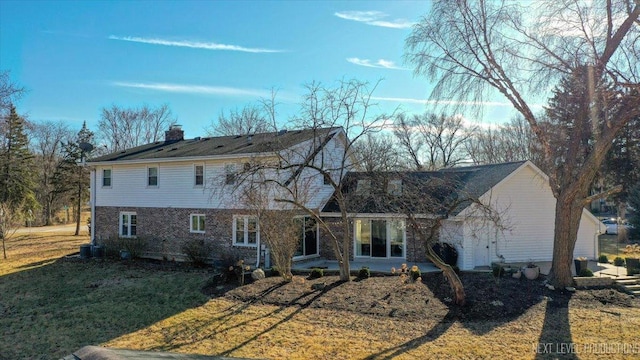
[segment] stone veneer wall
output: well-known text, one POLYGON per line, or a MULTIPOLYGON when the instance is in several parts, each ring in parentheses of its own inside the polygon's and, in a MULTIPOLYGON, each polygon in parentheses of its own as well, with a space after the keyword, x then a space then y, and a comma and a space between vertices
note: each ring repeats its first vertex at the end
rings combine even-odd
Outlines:
POLYGON ((171 260, 180 260, 184 258, 181 248, 185 241, 192 239, 203 239, 207 242, 213 242, 215 250, 214 260, 220 260, 226 253, 232 253, 244 259, 247 264, 255 264, 258 250, 254 247, 232 246, 233 216, 247 214, 246 210, 199 209, 126 207, 95 207, 95 219, 92 223, 95 227, 95 236, 97 244, 101 244, 103 239, 118 236, 119 218, 120 212, 126 211, 135 212, 137 216, 137 236, 146 239, 148 243, 148 247, 145 257, 160 258, 171 260), (205 234, 190 233, 190 214, 205 214, 205 234))
MULTIPOLYGON (((427 261, 425 247, 422 241, 417 240, 412 230, 407 226, 406 233, 406 261, 423 262, 427 261)), ((335 260, 333 249, 331 244, 332 240, 328 233, 320 227, 320 256, 328 259, 335 260)), ((340 240, 344 232, 343 230, 342 221, 340 218, 328 218, 330 219, 325 219, 328 224, 330 224, 332 231, 340 240)), ((349 250, 349 259, 353 261, 353 221, 349 219, 349 238, 351 243, 349 250)))

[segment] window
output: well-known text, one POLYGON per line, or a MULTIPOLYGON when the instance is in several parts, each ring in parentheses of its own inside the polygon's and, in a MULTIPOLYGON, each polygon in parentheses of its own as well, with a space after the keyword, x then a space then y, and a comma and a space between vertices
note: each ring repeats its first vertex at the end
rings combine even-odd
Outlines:
POLYGON ((361 219, 354 220, 355 256, 389 258, 401 258, 405 257, 405 229, 403 220, 361 219))
POLYGON ((231 164, 227 164, 226 166, 225 164, 225 176, 226 176, 225 180, 225 184, 228 185, 232 185, 235 183, 236 179, 236 174, 235 165, 231 164))
POLYGON ((371 184, 371 180, 367 179, 361 179, 357 181, 356 192, 357 195, 370 195, 371 184))
POLYGON ((102 186, 105 187, 111 187, 112 181, 112 170, 110 169, 103 169, 102 172, 102 186))
POLYGON ((387 185, 387 190, 388 194, 395 196, 399 196, 402 195, 402 180, 397 179, 395 180, 390 180, 387 185))
POLYGON ((148 181, 147 185, 150 186, 157 186, 158 184, 158 168, 156 167, 150 167, 146 170, 148 170, 148 181))
POLYGON ((315 219, 309 216, 295 218, 296 223, 300 226, 298 234, 298 246, 294 255, 295 256, 309 256, 318 254, 318 240, 317 224, 315 219))
POLYGON ((133 237, 137 236, 137 216, 135 212, 120 212, 120 218, 119 235, 126 238, 133 237))
POLYGON ((259 239, 259 230, 258 221, 256 217, 246 216, 236 216, 233 220, 233 241, 234 245, 247 246, 257 246, 259 239))
POLYGON ((203 214, 191 214, 190 217, 190 232, 193 233, 205 233, 205 215, 203 214))
POLYGON ((194 172, 195 186, 203 186, 204 184, 204 165, 195 165, 194 168, 194 172))

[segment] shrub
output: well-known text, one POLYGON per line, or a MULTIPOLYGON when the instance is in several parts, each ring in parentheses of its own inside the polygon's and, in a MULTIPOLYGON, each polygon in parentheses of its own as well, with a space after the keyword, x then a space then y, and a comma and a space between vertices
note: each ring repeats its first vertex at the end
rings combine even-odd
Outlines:
POLYGON ((409 273, 411 281, 413 282, 417 281, 421 281, 421 272, 418 266, 417 265, 413 265, 409 273))
POLYGON ((270 275, 268 276, 277 277, 275 276, 280 276, 280 273, 277 267, 278 266, 272 266, 269 273, 270 275))
POLYGON ((370 270, 368 267, 364 266, 359 270, 358 277, 360 279, 366 279, 370 277, 370 270))
POLYGON ((579 276, 582 277, 592 277, 594 276, 592 271, 590 269, 586 268, 585 269, 581 269, 579 276))
POLYGON ((418 266, 414 264, 410 269, 404 262, 399 270, 394 267, 391 270, 392 274, 400 274, 400 279, 404 284, 408 281, 414 282, 422 280, 421 276, 421 272, 418 266))
POLYGON ((128 238, 124 238, 117 236, 111 236, 101 241, 105 248, 105 253, 107 257, 114 258, 119 258, 121 249, 129 252, 132 258, 140 258, 148 246, 148 239, 144 237, 128 238))
POLYGON ((207 262, 210 258, 214 250, 213 244, 203 239, 190 239, 185 241, 182 245, 181 250, 192 264, 197 267, 203 267, 207 265, 207 262))
POLYGON ((497 264, 493 264, 492 267, 492 273, 495 278, 499 278, 503 276, 505 271, 504 272, 504 268, 501 265, 497 264))
POLYGON ((608 257, 605 255, 600 255, 598 259, 598 262, 601 263, 608 263, 608 257))
POLYGON ((320 278, 324 276, 324 272, 323 269, 319 268, 313 268, 309 276, 309 279, 316 279, 320 278))
POLYGON ((624 259, 620 257, 616 257, 614 260, 614 265, 617 266, 624 266, 624 259))

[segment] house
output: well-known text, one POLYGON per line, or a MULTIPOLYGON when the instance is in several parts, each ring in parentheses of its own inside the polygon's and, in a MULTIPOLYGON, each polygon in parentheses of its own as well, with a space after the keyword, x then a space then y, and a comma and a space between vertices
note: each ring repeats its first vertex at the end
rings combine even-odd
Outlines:
MULTIPOLYGON (((201 239, 215 247, 217 256, 234 251, 248 261, 257 263, 264 255, 257 220, 241 200, 236 186, 243 171, 254 162, 279 161, 278 156, 298 157, 301 163, 322 159, 322 166, 333 166, 331 153, 344 152, 345 134, 342 128, 332 128, 286 131, 238 136, 209 137, 186 139, 180 126, 173 126, 165 134, 165 140, 94 158, 87 163, 91 168, 91 204, 92 218, 91 237, 93 244, 100 245, 113 238, 141 238, 147 242, 145 256, 162 259, 179 259, 183 257, 182 244, 191 239, 201 239)), ((289 176, 305 177, 309 195, 305 202, 307 207, 319 210, 332 195, 333 189, 319 173, 293 167, 288 171, 283 171, 276 176, 285 177, 289 176)), ((319 255, 318 231, 309 231, 310 218, 301 215, 300 247, 296 260, 319 255)))
MULTIPOLYGON (((371 174, 354 172, 347 175, 343 191, 355 199, 348 204, 348 212, 353 220, 353 258, 361 260, 391 259, 395 258, 418 262, 425 261, 425 249, 422 241, 418 240, 400 209, 414 208, 411 212, 423 221, 428 222, 446 210, 447 204, 452 206, 438 233, 439 241, 452 244, 458 251, 458 266, 465 271, 500 261, 511 262, 550 261, 552 257, 554 232, 555 200, 548 183, 548 177, 529 160, 509 163, 452 168, 433 172, 414 172, 371 174), (485 213, 470 201, 464 199, 477 199, 499 217, 499 221, 488 221, 485 213), (405 192, 405 204, 400 204, 405 192), (385 201, 375 201, 382 196, 385 201)), ((585 208, 582 215, 574 256, 584 256, 592 259, 597 257, 598 245, 599 221, 585 208)), ((323 208, 322 217, 337 217, 337 202, 331 201, 323 208)), ((331 258, 331 250, 322 246, 321 255, 331 258)))
MULTIPOLYGON (((258 220, 239 196, 238 185, 243 172, 255 163, 281 162, 293 159, 289 164, 311 164, 315 166, 289 166, 263 175, 277 180, 282 184, 303 183, 306 191, 305 206, 317 213, 328 223, 338 226, 341 222, 333 188, 325 175, 335 182, 343 184, 342 189, 353 200, 347 204, 353 243, 350 259, 373 261, 380 259, 421 262, 426 260, 424 245, 407 225, 407 217, 394 204, 412 189, 423 196, 414 202, 416 216, 426 223, 441 215, 451 198, 462 199, 461 194, 479 200, 500 214, 501 227, 475 213, 473 202, 460 201, 448 214, 438 234, 439 241, 453 244, 459 252, 458 266, 464 270, 489 265, 495 261, 518 262, 552 260, 555 201, 544 173, 529 161, 446 169, 434 172, 412 172, 384 173, 382 178, 365 173, 340 171, 358 165, 344 161, 348 141, 343 128, 332 128, 285 131, 248 135, 185 139, 181 127, 175 126, 165 133, 165 140, 92 159, 87 163, 91 168, 92 243, 101 245, 109 238, 145 238, 147 245, 145 256, 154 258, 183 259, 182 245, 188 240, 199 239, 213 246, 217 257, 232 252, 240 253, 245 260, 258 265, 266 256, 266 248, 261 242, 258 220), (423 198, 431 198, 430 208, 418 207, 423 198)), ((327 234, 305 212, 300 212, 299 244, 294 261, 319 257, 334 258, 327 234)), ((584 209, 574 255, 597 258, 597 237, 600 222, 584 209)), ((283 209, 281 204, 269 202, 269 210, 283 209)))

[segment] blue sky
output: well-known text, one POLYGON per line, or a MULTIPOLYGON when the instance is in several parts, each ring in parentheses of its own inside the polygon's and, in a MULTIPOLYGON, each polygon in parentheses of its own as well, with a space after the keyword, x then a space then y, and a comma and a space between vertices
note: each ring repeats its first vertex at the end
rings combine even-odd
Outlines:
MULTIPOLYGON (((200 136, 221 111, 236 108, 268 96, 272 88, 278 89, 279 116, 283 125, 296 110, 305 85, 315 80, 333 86, 337 80, 354 78, 374 83, 382 79, 375 93, 384 112, 399 106, 410 112, 423 112, 430 85, 426 79, 413 77, 409 64, 402 63, 404 40, 411 31, 410 26, 429 10, 429 1, 105 1, 0 1, 0 70, 10 70, 12 79, 30 90, 18 104, 18 111, 27 114, 31 120, 64 120, 77 129, 85 119, 94 131, 102 108, 114 104, 125 107, 145 104, 156 106, 167 103, 189 137, 200 136)), ((500 122, 507 120, 504 107, 497 107, 500 122)))

